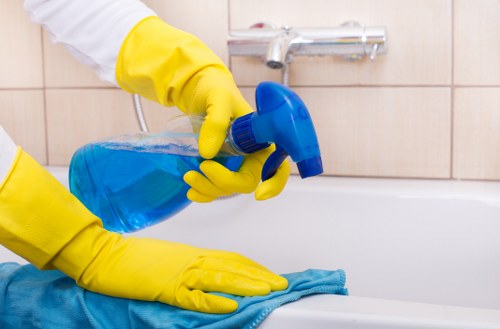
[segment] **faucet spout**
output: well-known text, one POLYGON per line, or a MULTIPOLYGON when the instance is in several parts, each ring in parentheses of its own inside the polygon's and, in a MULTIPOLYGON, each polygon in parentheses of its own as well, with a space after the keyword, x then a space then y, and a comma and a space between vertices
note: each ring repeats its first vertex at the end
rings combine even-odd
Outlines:
POLYGON ((265 63, 269 68, 274 69, 283 69, 287 63, 290 59, 290 47, 293 43, 294 39, 298 36, 292 29, 288 27, 284 27, 282 32, 270 40, 267 46, 265 57, 265 63))

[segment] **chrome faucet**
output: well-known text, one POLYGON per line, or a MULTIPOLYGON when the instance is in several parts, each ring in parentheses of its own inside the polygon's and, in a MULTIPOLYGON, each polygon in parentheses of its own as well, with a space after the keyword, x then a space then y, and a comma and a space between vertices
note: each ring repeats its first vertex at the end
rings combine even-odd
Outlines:
POLYGON ((340 56, 347 60, 354 61, 369 57, 372 61, 378 55, 387 53, 387 32, 385 27, 368 27, 358 22, 351 21, 334 28, 294 28, 286 26, 280 28, 273 24, 265 23, 258 23, 253 25, 248 29, 231 30, 228 41, 229 56, 249 56, 262 58, 265 64, 272 69, 282 69, 287 70, 289 65, 295 56, 340 56))

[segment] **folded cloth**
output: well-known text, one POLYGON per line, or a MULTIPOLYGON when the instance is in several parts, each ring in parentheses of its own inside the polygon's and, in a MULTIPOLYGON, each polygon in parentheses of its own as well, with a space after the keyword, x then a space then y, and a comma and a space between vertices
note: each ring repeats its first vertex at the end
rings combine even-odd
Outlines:
POLYGON ((57 270, 41 271, 30 265, 21 265, 14 263, 1 263, 0 268, 0 328, 107 328, 117 328, 121 329, 132 328, 203 328, 207 329, 236 328, 256 328, 275 308, 310 294, 339 294, 346 295, 348 290, 344 288, 345 275, 343 270, 330 271, 313 269, 284 275, 290 283, 287 290, 273 292, 266 296, 248 297, 231 296, 224 294, 218 294, 232 298, 238 302, 239 306, 238 310, 230 314, 208 314, 185 310, 157 302, 148 302, 111 297, 91 292, 78 287, 73 280, 57 270))

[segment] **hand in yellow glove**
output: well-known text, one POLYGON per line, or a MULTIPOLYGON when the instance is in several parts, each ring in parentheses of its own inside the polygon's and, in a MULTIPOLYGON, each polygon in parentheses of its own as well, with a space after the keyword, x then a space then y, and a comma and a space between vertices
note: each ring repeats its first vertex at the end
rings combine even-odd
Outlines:
POLYGON ((207 160, 200 165, 200 169, 203 174, 196 171, 190 171, 184 175, 184 180, 192 188, 187 192, 188 199, 197 202, 210 202, 222 196, 227 196, 236 193, 250 193, 255 191, 255 196, 257 200, 265 200, 273 197, 279 194, 286 184, 290 171, 290 165, 286 160, 273 177, 261 183, 261 171, 265 161, 274 149, 274 145, 251 155, 246 156, 238 172, 233 172, 215 161, 207 160))
MULTIPOLYGON (((206 115, 200 132, 199 147, 201 156, 209 160, 217 154, 225 139, 231 120, 253 111, 238 89, 230 72, 218 57, 196 37, 167 25, 157 17, 150 17, 137 24, 127 37, 122 46, 117 63, 117 81, 124 90, 138 94, 164 105, 175 105, 187 114, 206 115)), ((213 161, 206 161, 200 166, 204 176, 192 171, 185 176, 185 181, 192 187, 187 197, 196 202, 208 202, 220 196, 236 193, 249 193, 254 191, 257 199, 262 200, 276 196, 282 191, 287 181, 290 171, 289 162, 284 162, 275 175, 259 185, 262 166, 272 151, 268 149, 246 157, 239 172, 232 172, 213 161)))
POLYGON ((273 273, 249 259, 236 253, 201 249, 177 243, 141 238, 128 238, 103 230, 101 221, 91 213, 64 187, 31 157, 19 148, 15 162, 5 180, 0 187, 0 243, 42 269, 57 268, 76 280, 80 286, 89 290, 113 296, 161 302, 187 309, 213 313, 227 313, 236 310, 238 304, 230 299, 214 295, 206 292, 223 292, 242 296, 263 295, 273 291, 287 288, 287 280, 273 273))

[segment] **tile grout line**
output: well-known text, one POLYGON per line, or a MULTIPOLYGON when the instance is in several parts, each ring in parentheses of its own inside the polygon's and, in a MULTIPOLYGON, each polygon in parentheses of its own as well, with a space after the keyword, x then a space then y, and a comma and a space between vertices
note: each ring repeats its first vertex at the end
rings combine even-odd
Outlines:
MULTIPOLYGON (((448 88, 452 87, 453 89, 468 88, 476 88, 480 89, 489 88, 500 88, 500 85, 460 85, 452 83, 451 84, 427 85, 416 84, 402 85, 383 84, 379 85, 291 85, 292 88, 313 88, 311 89, 320 88, 399 88, 403 89, 408 88, 424 88, 428 89, 435 88, 448 88)), ((46 86, 40 87, 0 87, 0 91, 18 91, 41 90, 93 90, 97 89, 102 90, 121 90, 120 88, 109 86, 54 86, 50 87, 46 86)), ((239 84, 238 88, 254 88, 258 85, 250 84, 239 84)))
MULTIPOLYGON (((424 88, 428 89, 435 88, 500 88, 500 85, 468 85, 464 84, 460 85, 456 85, 452 82, 448 84, 424 85, 426 84, 414 84, 402 85, 388 84, 372 85, 374 84, 366 85, 295 85, 293 84, 289 86, 292 88, 309 88, 313 89, 318 88, 368 88, 398 88, 402 89, 409 88, 424 88)), ((255 88, 258 84, 238 84, 238 88, 255 88)), ((451 77, 453 79, 453 73, 451 77)))
POLYGON ((49 132, 48 125, 48 117, 47 100, 46 77, 46 72, 44 46, 45 40, 43 30, 44 29, 40 28, 41 44, 42 76, 42 80, 43 102, 44 116, 45 138, 45 147, 46 161, 46 165, 50 164, 49 140, 48 137, 49 132))
MULTIPOLYGON (((227 15, 226 20, 227 18, 227 33, 229 36, 229 34, 231 30, 231 0, 226 0, 227 8, 227 15)), ((229 55, 229 51, 227 46, 227 42, 226 41, 226 46, 225 48, 227 52, 228 56, 228 69, 232 72, 231 64, 232 62, 232 56, 229 55)), ((239 84, 238 87, 240 87, 239 84)))
POLYGON ((450 170, 449 174, 451 179, 455 179, 454 174, 455 165, 454 161, 455 149, 455 144, 454 140, 455 132, 454 126, 455 116, 455 68, 455 0, 451 0, 451 79, 450 102, 450 165, 450 170))

